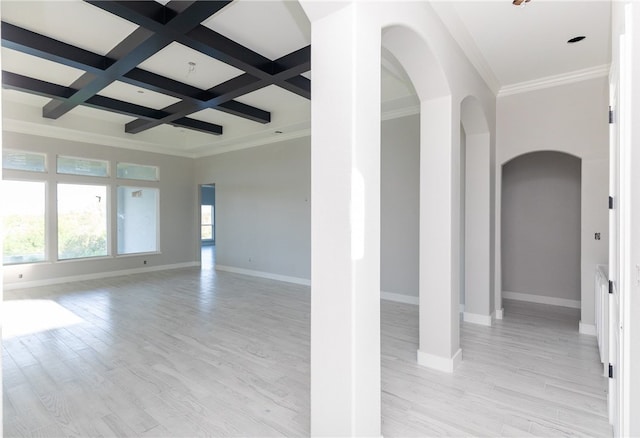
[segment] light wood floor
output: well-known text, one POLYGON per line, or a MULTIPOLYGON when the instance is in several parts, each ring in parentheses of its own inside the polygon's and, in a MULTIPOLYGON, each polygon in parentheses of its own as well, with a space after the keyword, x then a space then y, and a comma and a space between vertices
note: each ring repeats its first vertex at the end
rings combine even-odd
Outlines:
MULTIPOLYGON (((3 343, 4 436, 184 436, 305 436, 309 434, 309 291, 307 287, 204 269, 193 268, 91 281, 5 293, 3 343)), ((416 365, 418 315, 416 306, 382 302, 382 371, 383 435, 388 436, 611 436, 606 416, 606 381, 602 376, 594 338, 577 334, 577 311, 546 306, 506 302, 505 319, 491 328, 464 323, 462 329, 463 364, 452 375, 431 371, 416 365)))

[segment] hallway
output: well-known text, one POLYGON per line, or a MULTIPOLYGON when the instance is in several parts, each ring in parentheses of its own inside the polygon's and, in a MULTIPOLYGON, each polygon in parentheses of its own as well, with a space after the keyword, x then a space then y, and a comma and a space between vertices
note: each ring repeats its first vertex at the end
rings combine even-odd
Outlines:
MULTIPOLYGON (((138 436, 305 436, 309 434, 309 287, 205 269, 189 268, 6 292, 5 312, 25 312, 14 319, 29 320, 29 306, 43 301, 77 317, 71 322, 49 320, 51 329, 9 337, 11 326, 3 329, 4 436, 67 436, 71 435, 138 436)), ((464 360, 453 375, 428 370, 416 364, 418 307, 386 301, 382 302, 382 399, 384 436, 611 436, 606 416, 606 393, 594 338, 576 333, 578 315, 574 310, 514 302, 505 302, 505 319, 491 328, 463 323, 461 333, 464 360)))

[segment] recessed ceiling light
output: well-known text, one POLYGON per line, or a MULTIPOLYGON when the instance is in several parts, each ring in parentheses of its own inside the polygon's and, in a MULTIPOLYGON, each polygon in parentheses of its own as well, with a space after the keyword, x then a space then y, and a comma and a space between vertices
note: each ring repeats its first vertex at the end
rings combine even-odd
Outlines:
POLYGON ((583 40, 587 37, 585 36, 577 36, 568 40, 567 43, 572 44, 583 40))
POLYGON ((144 94, 144 90, 137 90, 137 93, 142 94, 144 94))

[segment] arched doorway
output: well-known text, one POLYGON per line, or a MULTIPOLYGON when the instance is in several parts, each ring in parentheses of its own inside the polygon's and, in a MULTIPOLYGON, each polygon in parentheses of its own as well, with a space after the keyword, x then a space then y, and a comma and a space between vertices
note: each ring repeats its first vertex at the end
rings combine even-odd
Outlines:
POLYGON ((459 132, 459 105, 453 98, 443 69, 427 42, 425 34, 437 21, 426 5, 409 3, 391 4, 372 2, 330 3, 324 8, 317 2, 302 2, 312 24, 313 64, 311 167, 312 226, 311 345, 311 431, 313 435, 380 435, 380 82, 381 44, 393 53, 411 79, 420 101, 420 205, 419 244, 420 342, 417 361, 425 366, 451 372, 461 359, 459 344, 458 204, 459 184, 459 132))
POLYGON ((502 168, 501 224, 502 284, 502 298, 577 308, 581 309, 581 159, 565 153, 552 151, 539 151, 521 155, 505 163, 502 168))

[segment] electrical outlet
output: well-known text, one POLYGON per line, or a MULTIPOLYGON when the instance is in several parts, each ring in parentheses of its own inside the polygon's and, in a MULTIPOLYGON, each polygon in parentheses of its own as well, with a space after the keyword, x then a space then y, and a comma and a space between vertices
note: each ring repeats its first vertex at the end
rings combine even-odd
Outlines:
POLYGON ((145 264, 146 266, 147 262, 146 259, 145 261, 144 259, 143 264, 145 264))
POLYGON ((20 279, 24 278, 23 277, 23 274, 19 274, 18 277, 20 279))
POLYGON ((601 240, 601 233, 597 232, 595 234, 595 240, 601 240))

